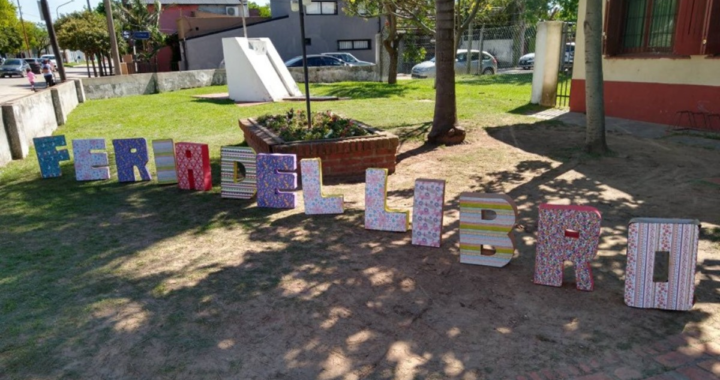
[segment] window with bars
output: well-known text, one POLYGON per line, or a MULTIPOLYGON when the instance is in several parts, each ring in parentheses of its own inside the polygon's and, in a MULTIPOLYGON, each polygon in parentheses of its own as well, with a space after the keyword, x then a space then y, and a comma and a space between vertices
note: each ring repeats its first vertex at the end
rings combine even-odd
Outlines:
POLYGON ((338 50, 367 50, 371 49, 371 45, 370 40, 338 40, 338 50))
POLYGON ((306 14, 311 15, 338 15, 337 8, 337 2, 333 1, 313 1, 310 5, 306 6, 306 14))
POLYGON ((606 0, 604 55, 611 56, 627 54, 634 55, 653 55, 660 56, 668 54, 683 55, 720 55, 720 0, 606 0))

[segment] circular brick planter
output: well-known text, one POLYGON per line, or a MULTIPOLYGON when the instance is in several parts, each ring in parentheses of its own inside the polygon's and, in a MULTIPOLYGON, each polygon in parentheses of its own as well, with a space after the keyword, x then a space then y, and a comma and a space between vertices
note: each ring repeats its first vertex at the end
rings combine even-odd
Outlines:
POLYGON ((240 119, 239 124, 244 133, 245 141, 258 153, 273 153, 296 154, 298 161, 304 158, 322 158, 322 165, 323 177, 352 176, 364 175, 366 168, 386 168, 390 173, 394 173, 396 162, 396 153, 399 143, 398 137, 393 134, 372 128, 356 121, 360 125, 372 134, 365 136, 323 140, 286 142, 266 128, 256 123, 254 119, 240 119))

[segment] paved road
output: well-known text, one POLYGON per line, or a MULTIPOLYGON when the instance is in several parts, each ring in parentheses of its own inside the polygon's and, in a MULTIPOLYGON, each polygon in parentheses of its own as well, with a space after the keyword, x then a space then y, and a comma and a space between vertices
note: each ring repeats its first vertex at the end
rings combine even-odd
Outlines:
MULTIPOLYGON (((0 78, 0 103, 6 102, 17 98, 31 94, 30 85, 27 78, 15 77, 7 77, 5 78, 0 78)), ((76 79, 87 78, 87 69, 84 65, 83 67, 66 68, 66 77, 69 79, 76 79)), ((42 75, 36 74, 36 88, 39 90, 44 90, 46 85, 42 75)))

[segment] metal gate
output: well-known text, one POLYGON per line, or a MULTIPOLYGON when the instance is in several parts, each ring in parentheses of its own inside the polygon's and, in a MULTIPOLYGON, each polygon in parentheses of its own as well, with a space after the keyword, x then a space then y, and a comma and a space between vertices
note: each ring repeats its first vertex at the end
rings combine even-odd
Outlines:
POLYGON ((574 59, 575 49, 575 41, 576 23, 566 22, 562 26, 560 57, 558 71, 558 85, 556 95, 556 107, 565 108, 569 106, 570 93, 570 89, 574 59))

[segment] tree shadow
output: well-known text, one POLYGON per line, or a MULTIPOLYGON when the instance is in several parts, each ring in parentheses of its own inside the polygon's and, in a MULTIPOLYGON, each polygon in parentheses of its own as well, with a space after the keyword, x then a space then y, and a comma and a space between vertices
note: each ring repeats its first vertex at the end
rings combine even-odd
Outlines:
POLYGON ((363 99, 386 98, 398 96, 403 96, 412 88, 407 85, 392 85, 384 83, 370 82, 354 82, 352 83, 341 83, 315 84, 316 91, 326 96, 335 96, 340 98, 363 99))

